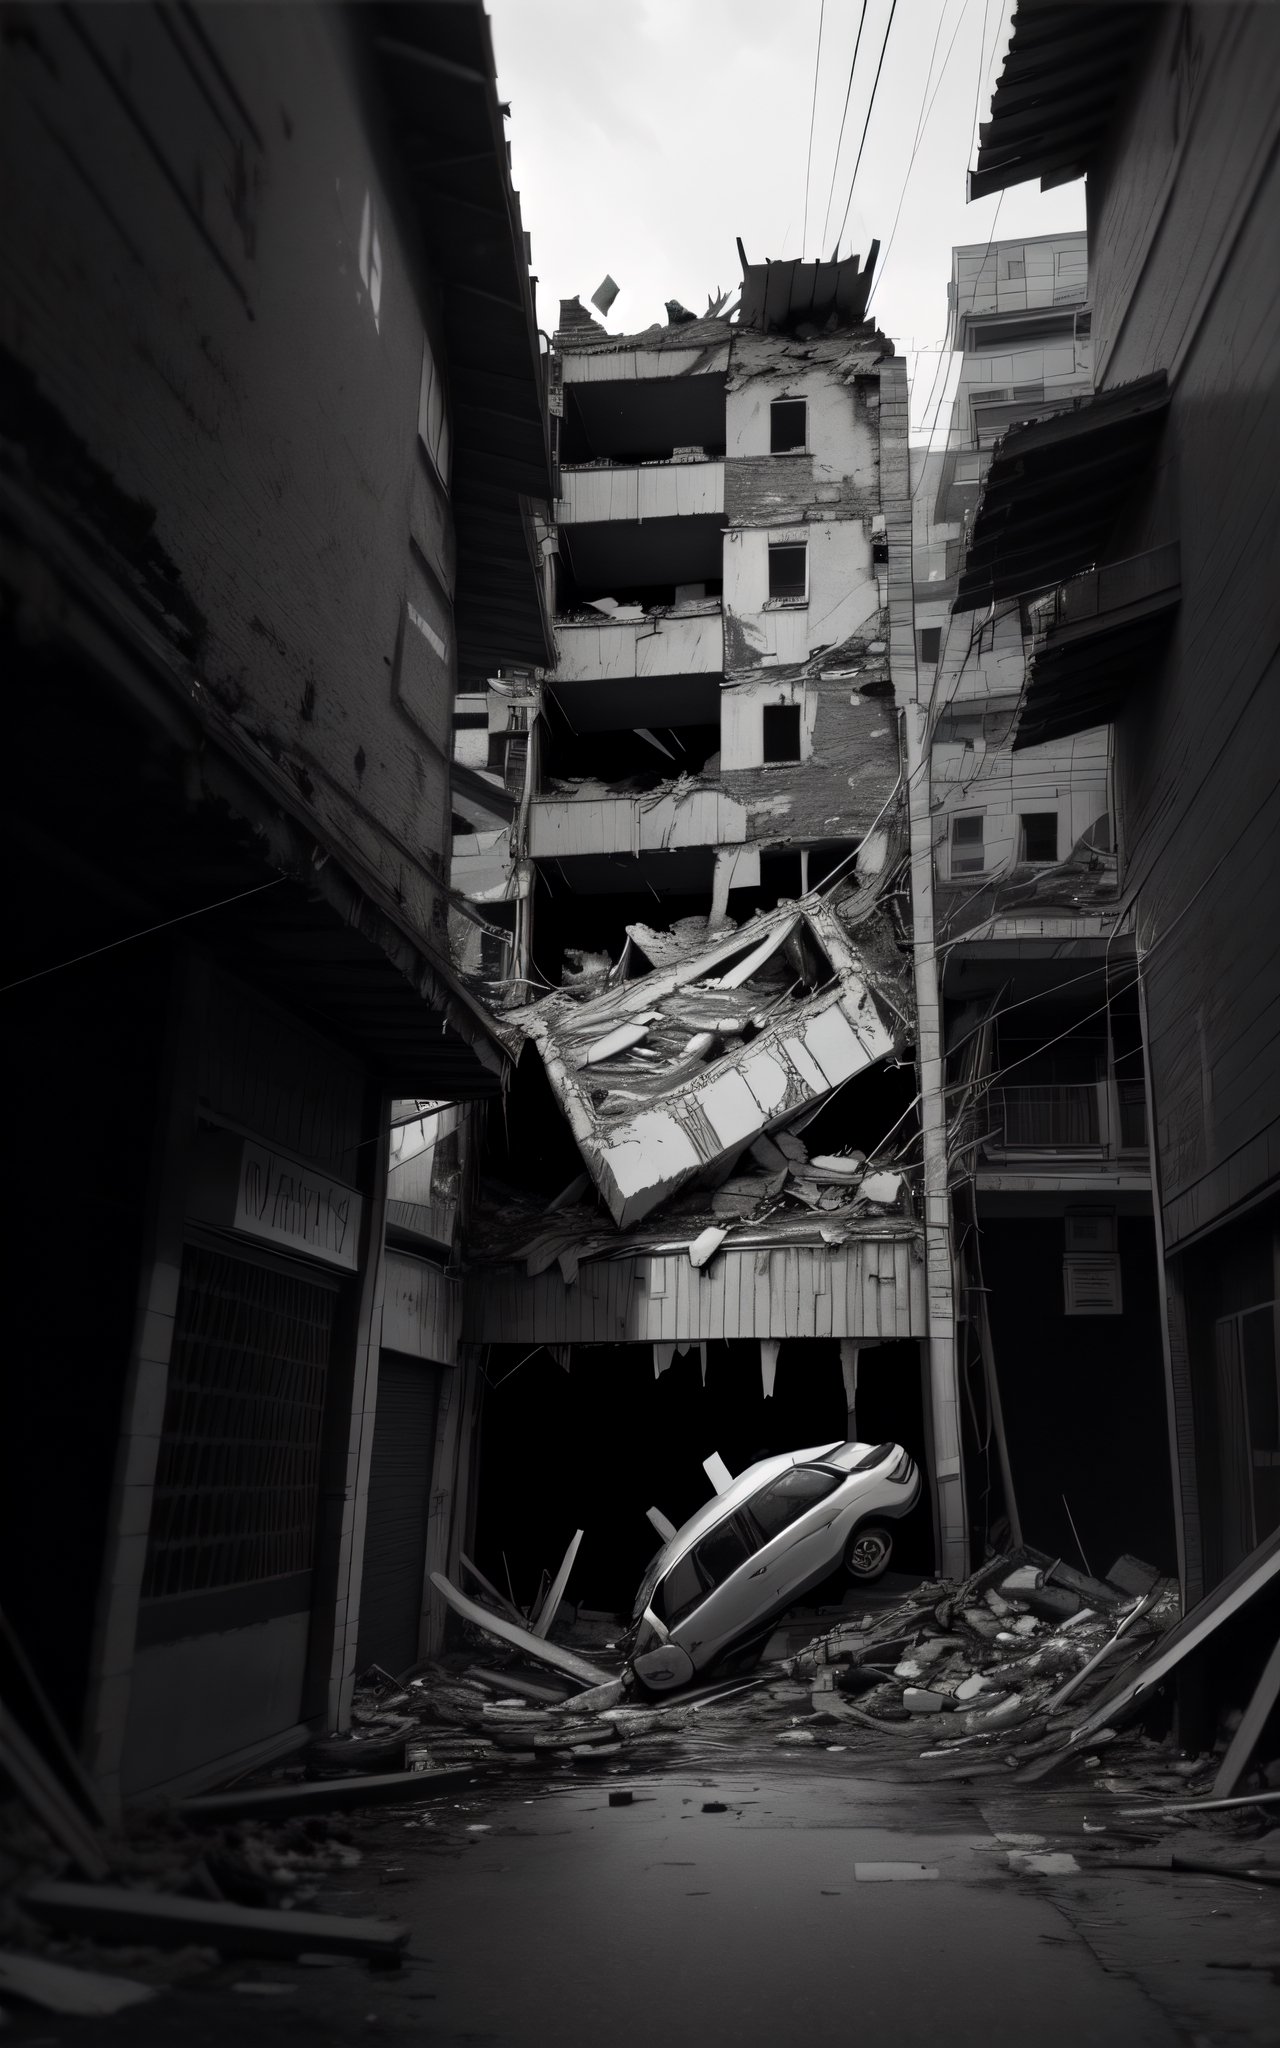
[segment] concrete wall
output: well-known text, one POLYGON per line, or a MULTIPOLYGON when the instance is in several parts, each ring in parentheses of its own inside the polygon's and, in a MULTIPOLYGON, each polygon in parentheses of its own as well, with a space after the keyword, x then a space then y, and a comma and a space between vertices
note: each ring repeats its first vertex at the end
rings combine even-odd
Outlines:
POLYGON ((0 343, 27 389, 20 412, 40 473, 64 477, 86 532, 142 562, 154 609, 181 620, 198 682, 195 705, 356 867, 371 870, 425 935, 448 858, 447 731, 452 686, 452 542, 447 502, 417 433, 424 354, 435 321, 411 215, 380 162, 353 21, 335 8, 208 8, 197 17, 107 5, 31 13, 10 43, 0 85, 0 178, 7 197, 0 343), (410 620, 409 606, 443 643, 439 653, 410 620))

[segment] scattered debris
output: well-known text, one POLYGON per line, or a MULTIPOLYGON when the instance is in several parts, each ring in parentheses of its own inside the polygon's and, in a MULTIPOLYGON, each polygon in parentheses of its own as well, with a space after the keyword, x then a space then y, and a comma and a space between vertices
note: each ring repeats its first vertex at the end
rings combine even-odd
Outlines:
POLYGON ((23 1954, 0 1952, 0 1993, 51 2012, 84 2017, 107 2016, 151 2000, 156 1995, 152 1988, 124 1977, 84 1969, 23 1954))
POLYGON ((90 1885, 50 1881, 31 1886, 23 1895, 23 1906, 38 1919, 63 1932, 85 1934, 102 1940, 177 1946, 199 1941, 229 1955, 289 1956, 305 1950, 342 1954, 373 1960, 397 1960, 409 1942, 408 1930, 391 1921, 298 1911, 285 1913, 110 1885, 90 1885))

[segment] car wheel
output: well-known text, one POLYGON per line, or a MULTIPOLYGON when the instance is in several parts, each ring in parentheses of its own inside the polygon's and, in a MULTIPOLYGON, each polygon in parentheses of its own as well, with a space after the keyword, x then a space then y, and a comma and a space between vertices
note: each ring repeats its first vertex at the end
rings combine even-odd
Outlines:
POLYGON ((883 1526, 867 1524, 857 1529, 850 1536, 845 1555, 846 1572, 857 1581, 864 1582, 878 1578, 887 1568, 892 1555, 893 1541, 891 1532, 883 1526))

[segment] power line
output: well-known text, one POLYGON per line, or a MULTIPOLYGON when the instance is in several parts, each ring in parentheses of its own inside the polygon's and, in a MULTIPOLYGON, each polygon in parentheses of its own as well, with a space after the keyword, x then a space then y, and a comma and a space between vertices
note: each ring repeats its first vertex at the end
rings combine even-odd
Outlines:
POLYGON ((939 17, 912 148, 886 248, 878 268, 867 303, 868 310, 886 270, 912 171, 960 29, 973 1, 965 0, 956 22, 933 95, 929 99, 929 87, 932 77, 933 64, 949 0, 945 0, 939 17))
POLYGON ((867 0, 863 0, 852 63, 850 67, 832 171, 821 240, 821 247, 826 247, 826 234, 834 192, 840 154, 854 76, 867 9, 867 0))
POLYGON ((849 215, 858 172, 873 110, 888 42, 896 12, 897 0, 891 0, 890 12, 872 89, 844 212, 836 241, 837 251, 849 215))
POLYGON ((161 931, 258 894, 281 884, 288 877, 278 876, 269 881, 131 933, 51 966, 19 978, 0 987, 1 995, 161 931))
POLYGON ((811 103, 811 115, 806 163, 805 185, 801 253, 801 261, 805 259, 807 244, 807 224, 816 104, 825 9, 825 0, 820 0, 820 12, 811 103))

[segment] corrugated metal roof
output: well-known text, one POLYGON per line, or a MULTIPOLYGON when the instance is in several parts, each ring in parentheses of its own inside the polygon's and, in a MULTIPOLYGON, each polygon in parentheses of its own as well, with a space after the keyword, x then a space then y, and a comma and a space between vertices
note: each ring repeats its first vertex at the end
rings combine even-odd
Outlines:
POLYGON ((1020 0, 1014 14, 1009 50, 993 95, 990 119, 980 126, 977 166, 967 177, 970 201, 1038 177, 1044 190, 1083 176, 1105 137, 1143 43, 1165 10, 1153 4, 1089 5, 1077 0, 1020 0))
POLYGON ((1170 398, 1163 370, 1075 404, 1071 409, 1011 430, 997 442, 980 499, 954 605, 956 611, 976 610, 996 600, 1049 590, 1097 561, 1114 521, 1160 431, 1170 398))
POLYGON ((872 242, 865 267, 857 254, 841 261, 809 263, 798 260, 744 266, 738 325, 765 331, 786 331, 800 324, 854 326, 864 322, 879 246, 878 240, 872 242))

